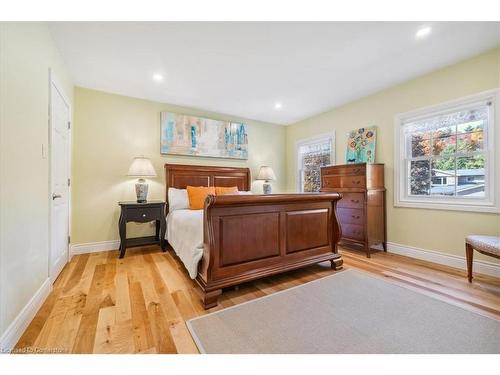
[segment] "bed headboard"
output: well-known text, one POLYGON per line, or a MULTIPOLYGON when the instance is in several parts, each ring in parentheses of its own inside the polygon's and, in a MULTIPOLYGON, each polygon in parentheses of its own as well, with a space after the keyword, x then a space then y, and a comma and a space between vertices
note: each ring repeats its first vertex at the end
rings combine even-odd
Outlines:
POLYGON ((181 189, 185 189, 188 185, 193 186, 213 186, 224 187, 237 186, 239 191, 246 191, 250 190, 250 172, 249 168, 226 167, 210 166, 182 165, 178 164, 165 164, 167 201, 168 199, 168 188, 172 187, 181 189))

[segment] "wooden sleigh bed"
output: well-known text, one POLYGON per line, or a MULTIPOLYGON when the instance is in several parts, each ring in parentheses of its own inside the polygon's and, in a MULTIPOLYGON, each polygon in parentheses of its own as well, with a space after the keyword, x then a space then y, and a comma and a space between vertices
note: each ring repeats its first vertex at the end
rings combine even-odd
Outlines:
MULTIPOLYGON (((299 194, 247 195, 230 195, 208 196, 204 205, 203 228, 203 255, 198 267, 197 282, 201 288, 204 307, 207 309, 215 306, 223 288, 325 261, 330 261, 333 269, 341 268, 343 261, 337 250, 337 243, 340 237, 340 228, 336 214, 336 203, 342 196, 337 193, 304 193, 299 194)), ((165 163, 167 198, 168 205, 168 187, 183 189, 187 186, 217 186, 224 187, 237 186, 240 191, 250 190, 250 172, 248 168, 179 165, 165 163)))

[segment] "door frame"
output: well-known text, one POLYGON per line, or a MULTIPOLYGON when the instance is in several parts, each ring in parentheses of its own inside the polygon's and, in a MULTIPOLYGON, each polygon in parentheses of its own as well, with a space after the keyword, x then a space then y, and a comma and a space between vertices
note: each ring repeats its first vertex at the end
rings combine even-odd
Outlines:
MULTIPOLYGON (((53 89, 55 88, 67 106, 68 108, 70 126, 68 130, 68 153, 67 157, 68 163, 68 177, 70 180, 70 184, 68 187, 68 236, 71 237, 71 192, 72 188, 71 173, 72 169, 71 167, 72 161, 71 157, 72 151, 72 107, 69 99, 53 70, 49 68, 49 75, 48 120, 48 191, 49 213, 48 237, 49 241, 48 262, 48 276, 53 284, 59 275, 51 275, 51 253, 53 244, 52 233, 53 222, 52 221, 53 216, 52 199, 52 146, 53 142, 52 137, 52 97, 53 89)), ((68 241, 67 258, 69 263, 71 254, 70 249, 70 241, 68 241)))

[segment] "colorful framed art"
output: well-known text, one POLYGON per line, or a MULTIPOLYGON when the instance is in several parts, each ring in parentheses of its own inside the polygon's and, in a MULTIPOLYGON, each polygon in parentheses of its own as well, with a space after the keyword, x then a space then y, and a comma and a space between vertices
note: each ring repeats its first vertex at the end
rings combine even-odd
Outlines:
POLYGON ((200 117, 169 112, 161 112, 160 120, 161 122, 161 154, 186 155, 192 156, 226 158, 237 159, 248 159, 248 137, 245 124, 234 122, 217 120, 200 117))
POLYGON ((376 139, 376 126, 371 126, 373 127, 362 128, 351 131, 348 135, 346 154, 346 163, 375 163, 376 139))

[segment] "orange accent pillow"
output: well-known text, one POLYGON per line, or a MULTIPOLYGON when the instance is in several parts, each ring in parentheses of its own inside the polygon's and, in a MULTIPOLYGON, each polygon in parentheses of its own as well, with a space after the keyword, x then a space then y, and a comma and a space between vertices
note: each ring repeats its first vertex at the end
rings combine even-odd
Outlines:
POLYGON ((189 201, 189 206, 191 210, 203 209, 205 200, 208 195, 215 195, 215 187, 204 187, 200 186, 200 187, 187 186, 187 190, 189 201))
POLYGON ((236 186, 232 186, 234 187, 215 187, 215 191, 216 195, 222 195, 229 194, 238 193, 238 187, 236 186))

